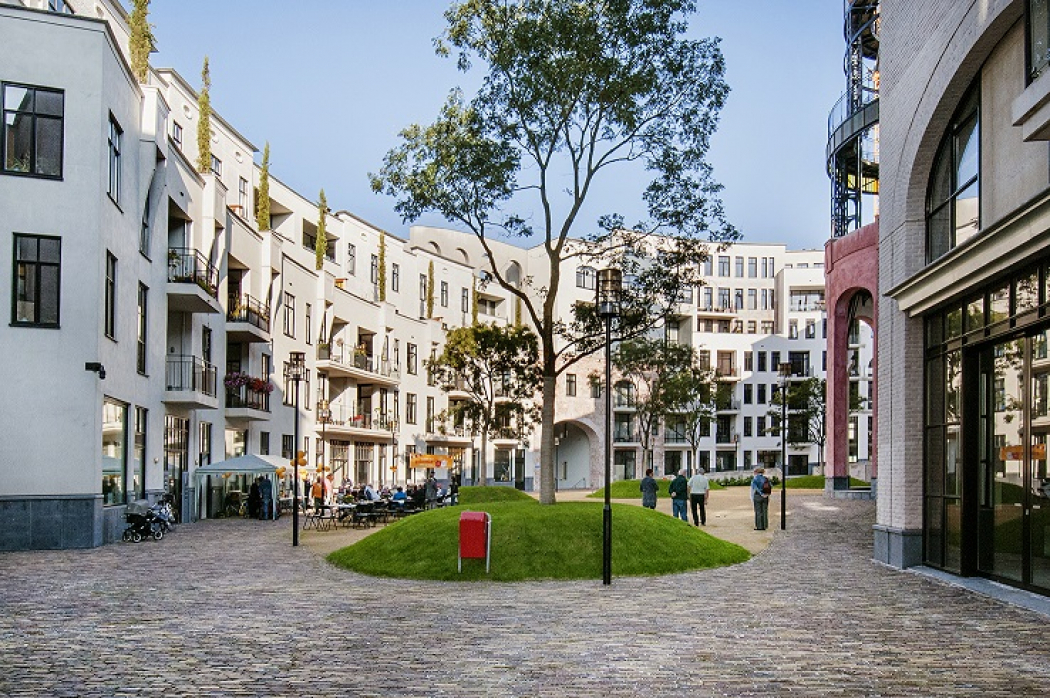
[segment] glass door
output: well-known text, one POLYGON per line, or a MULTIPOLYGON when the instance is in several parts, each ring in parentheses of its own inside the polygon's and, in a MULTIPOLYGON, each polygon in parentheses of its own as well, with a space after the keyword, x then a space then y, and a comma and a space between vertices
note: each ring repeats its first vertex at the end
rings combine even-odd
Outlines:
POLYGON ((1028 526, 1027 543, 1027 559, 1029 566, 1029 582, 1034 586, 1050 590, 1050 476, 1048 472, 1047 451, 1048 435, 1050 431, 1050 358, 1047 353, 1050 340, 1050 330, 1045 330, 1031 338, 1030 361, 1030 444, 1029 470, 1025 488, 1026 496, 1024 506, 1028 526))

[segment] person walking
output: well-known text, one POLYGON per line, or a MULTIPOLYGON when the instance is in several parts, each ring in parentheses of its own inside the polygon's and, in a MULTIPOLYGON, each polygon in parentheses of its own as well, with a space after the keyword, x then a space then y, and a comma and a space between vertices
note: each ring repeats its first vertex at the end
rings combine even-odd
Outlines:
POLYGON ((765 477, 763 468, 757 467, 754 472, 750 487, 750 492, 753 503, 755 514, 755 530, 766 530, 768 526, 768 502, 771 490, 771 482, 765 477))
POLYGON ((426 508, 429 509, 436 507, 437 491, 438 488, 436 480, 432 474, 427 477, 425 484, 425 498, 426 508))
POLYGON ((694 525, 698 527, 702 525, 706 526, 706 505, 708 501, 710 489, 710 484, 703 468, 698 468, 696 473, 688 482, 689 497, 691 505, 692 516, 694 525))
POLYGON ((646 470, 646 476, 640 481, 640 489, 642 493, 642 506, 651 509, 655 509, 657 502, 657 494, 659 486, 657 482, 652 476, 653 471, 651 468, 646 470))
POLYGON ((675 477, 669 485, 669 493, 672 499, 672 516, 680 519, 688 523, 687 509, 688 491, 688 482, 682 470, 679 470, 675 477))

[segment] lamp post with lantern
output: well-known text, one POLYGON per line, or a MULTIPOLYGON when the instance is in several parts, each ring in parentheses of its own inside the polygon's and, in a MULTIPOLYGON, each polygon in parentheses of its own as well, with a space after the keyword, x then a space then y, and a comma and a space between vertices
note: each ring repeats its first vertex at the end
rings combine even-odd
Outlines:
POLYGON ((605 463, 604 482, 605 492, 603 514, 603 585, 611 585, 612 518, 611 511, 611 468, 613 452, 611 381, 611 363, 612 323, 621 313, 622 271, 612 268, 599 270, 597 275, 596 294, 596 308, 598 316, 605 321, 605 463))
POLYGON ((781 426, 782 462, 781 485, 781 509, 780 524, 781 530, 786 530, 786 489, 788 425, 787 423, 788 381, 792 371, 792 364, 788 362, 783 362, 778 365, 782 384, 781 405, 782 403, 781 426))
POLYGON ((293 400, 294 413, 293 420, 293 466, 294 470, 293 491, 293 546, 299 546, 299 490, 300 486, 299 473, 299 466, 303 458, 300 457, 298 449, 299 439, 299 382, 305 379, 307 370, 304 352, 290 352, 289 357, 284 369, 284 376, 286 384, 290 382, 294 385, 293 400))

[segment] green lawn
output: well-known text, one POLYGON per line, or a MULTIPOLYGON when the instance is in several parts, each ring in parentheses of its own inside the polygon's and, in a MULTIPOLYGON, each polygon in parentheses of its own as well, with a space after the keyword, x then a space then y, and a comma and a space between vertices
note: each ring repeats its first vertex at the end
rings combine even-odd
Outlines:
MULTIPOLYGON (((333 552, 327 559, 335 565, 370 575, 417 579, 516 581, 542 579, 597 579, 601 577, 602 549, 602 504, 576 501, 546 507, 520 492, 528 501, 506 501, 512 488, 462 488, 460 500, 472 504, 428 511, 388 525, 352 546, 333 552), (460 513, 466 510, 490 512, 492 519, 491 573, 486 576, 483 560, 463 560, 463 574, 457 572, 458 524, 460 513)), ((681 521, 655 511, 629 505, 613 505, 613 574, 620 576, 657 575, 729 565, 749 560, 750 555, 746 549, 713 537, 681 521)))

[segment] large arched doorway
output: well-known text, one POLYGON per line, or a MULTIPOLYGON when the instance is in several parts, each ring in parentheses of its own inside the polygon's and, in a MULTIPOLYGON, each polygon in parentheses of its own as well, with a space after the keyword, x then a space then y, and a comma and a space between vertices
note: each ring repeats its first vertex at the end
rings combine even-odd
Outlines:
POLYGON ((580 421, 563 421, 555 425, 555 474, 556 486, 558 490, 579 489, 594 489, 598 486, 594 476, 596 463, 600 461, 597 454, 601 452, 602 444, 595 430, 589 425, 580 421))
POLYGON ((850 490, 851 476, 871 483, 871 497, 876 493, 877 463, 875 448, 877 441, 876 401, 877 397, 878 240, 878 221, 846 236, 829 241, 825 249, 826 289, 828 315, 827 354, 827 411, 825 467, 826 488, 839 496, 860 496, 856 489, 850 490))

